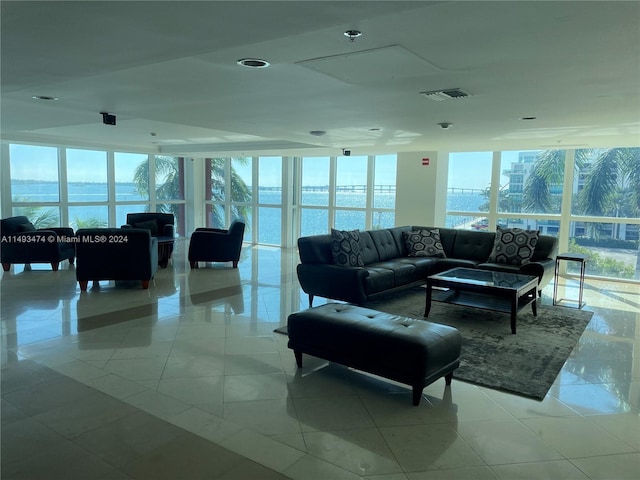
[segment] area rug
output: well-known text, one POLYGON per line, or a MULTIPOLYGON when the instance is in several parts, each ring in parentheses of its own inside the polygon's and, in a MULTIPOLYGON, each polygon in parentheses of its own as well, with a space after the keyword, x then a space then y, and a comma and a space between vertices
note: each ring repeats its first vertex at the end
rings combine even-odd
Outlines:
MULTIPOLYGON (((593 312, 568 307, 539 305, 537 317, 533 316, 530 306, 523 309, 517 316, 517 334, 511 334, 509 314, 457 306, 433 301, 430 316, 426 320, 455 327, 462 333, 463 341, 460 366, 454 373, 454 379, 539 400, 544 398, 592 317, 593 312)), ((423 319, 425 296, 424 288, 417 287, 369 302, 365 306, 379 311, 423 319)), ((441 292, 434 291, 434 299, 441 292)), ((278 333, 286 333, 286 327, 278 333)))

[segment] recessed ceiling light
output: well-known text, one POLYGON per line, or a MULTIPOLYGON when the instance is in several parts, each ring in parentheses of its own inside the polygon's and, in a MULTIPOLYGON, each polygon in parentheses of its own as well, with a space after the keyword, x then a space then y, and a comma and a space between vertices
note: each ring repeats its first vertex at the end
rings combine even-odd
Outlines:
POLYGON ((49 96, 39 95, 35 95, 31 97, 34 98, 32 99, 47 101, 57 101, 58 99, 58 97, 49 96))
POLYGON ((352 42, 354 42, 356 38, 362 36, 362 32, 358 30, 348 30, 344 32, 344 35, 352 42))
POLYGON ((530 116, 526 117, 521 117, 520 120, 534 120, 538 117, 533 116, 530 116))
POLYGON ((237 61, 237 64, 250 68, 264 68, 269 67, 270 63, 266 61, 261 59, 249 58, 245 58, 237 61))

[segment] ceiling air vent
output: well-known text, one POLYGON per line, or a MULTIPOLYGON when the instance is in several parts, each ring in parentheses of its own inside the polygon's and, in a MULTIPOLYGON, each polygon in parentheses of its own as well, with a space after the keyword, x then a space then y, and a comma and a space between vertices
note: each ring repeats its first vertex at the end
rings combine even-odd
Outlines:
POLYGON ((454 99, 467 97, 470 95, 463 90, 456 88, 455 89, 451 89, 431 91, 420 92, 420 94, 426 97, 436 101, 441 101, 449 99, 454 99))

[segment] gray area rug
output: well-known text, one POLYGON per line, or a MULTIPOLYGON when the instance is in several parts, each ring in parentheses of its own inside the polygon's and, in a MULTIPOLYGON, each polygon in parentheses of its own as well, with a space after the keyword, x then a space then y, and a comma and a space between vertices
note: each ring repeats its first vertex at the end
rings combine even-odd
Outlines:
MULTIPOLYGON (((529 306, 522 310, 517 316, 517 334, 511 335, 509 314, 433 302, 430 314, 426 320, 455 327, 462 333, 463 341, 460 366, 454 373, 455 379, 540 400, 544 398, 592 317, 593 312, 567 307, 538 305, 538 316, 534 317, 529 306)), ((420 319, 424 319, 425 288, 417 287, 369 302, 366 307, 376 310, 420 319)), ((287 334, 286 327, 278 332, 287 334)), ((434 298, 440 292, 434 291, 434 298)))

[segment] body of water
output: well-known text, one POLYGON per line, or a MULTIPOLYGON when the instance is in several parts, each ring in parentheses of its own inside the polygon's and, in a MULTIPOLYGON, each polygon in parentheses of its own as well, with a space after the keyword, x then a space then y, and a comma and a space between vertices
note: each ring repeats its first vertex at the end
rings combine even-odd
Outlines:
MULTIPOLYGON (((77 220, 95 220, 108 223, 108 205, 73 205, 74 203, 97 202, 106 202, 108 198, 108 189, 106 184, 84 183, 68 183, 69 216, 71 225, 77 229, 77 220)), ((282 196, 281 192, 276 190, 259 190, 259 242, 263 243, 279 245, 281 241, 280 203, 282 196)), ((328 228, 328 211, 322 207, 328 206, 329 196, 328 191, 303 191, 301 205, 301 235, 308 235, 326 233, 328 228)), ((335 227, 339 229, 365 228, 365 212, 360 210, 347 210, 353 208, 363 208, 366 203, 366 194, 362 192, 337 192, 336 197, 336 207, 342 207, 346 210, 337 210, 335 227)), ((12 200, 37 203, 60 202, 59 185, 55 183, 15 182, 12 186, 12 200)), ((115 187, 116 202, 140 202, 140 204, 116 205, 116 227, 126 223, 126 213, 144 211, 149 198, 141 196, 133 183, 117 183, 115 187)), ((447 200, 447 209, 452 210, 473 211, 487 201, 483 194, 465 192, 449 194, 447 200)), ((395 192, 376 192, 374 194, 374 208, 393 209, 395 205, 395 192)), ((375 228, 387 228, 395 225, 395 213, 391 212, 375 212, 373 221, 375 228)), ((447 227, 454 227, 470 219, 467 217, 447 216, 447 227)), ((59 217, 58 206, 45 207, 54 210, 55 215, 59 217)))

